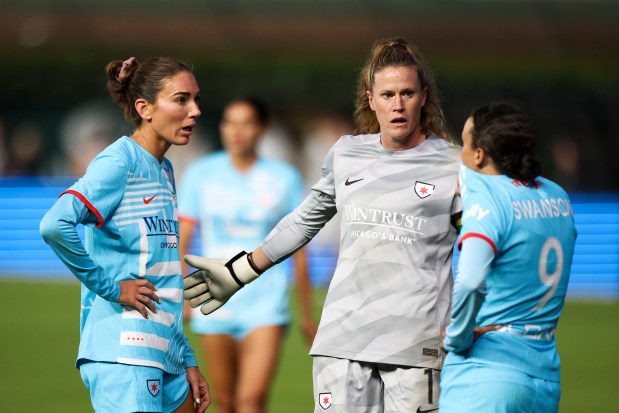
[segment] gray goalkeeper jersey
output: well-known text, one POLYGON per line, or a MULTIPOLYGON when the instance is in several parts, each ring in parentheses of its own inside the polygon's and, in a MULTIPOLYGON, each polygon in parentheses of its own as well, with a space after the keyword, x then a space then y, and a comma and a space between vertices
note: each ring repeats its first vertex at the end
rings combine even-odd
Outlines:
POLYGON ((438 368, 443 364, 438 340, 448 320, 451 299, 452 281, 451 259, 457 234, 450 217, 463 209, 456 193, 460 148, 432 135, 414 149, 392 152, 383 147, 378 134, 342 137, 330 150, 323 165, 322 177, 302 204, 276 226, 261 245, 265 253, 273 262, 279 262, 307 243, 338 211, 341 216, 341 233, 339 257, 324 306, 318 332, 309 354, 380 363, 438 368))

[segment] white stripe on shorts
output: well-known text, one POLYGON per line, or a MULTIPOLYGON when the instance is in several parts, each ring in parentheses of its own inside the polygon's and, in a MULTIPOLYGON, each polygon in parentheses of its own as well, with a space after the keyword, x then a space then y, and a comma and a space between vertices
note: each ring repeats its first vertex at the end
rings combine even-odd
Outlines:
POLYGON ((151 367, 160 368, 158 369, 164 370, 164 365, 160 363, 152 361, 153 360, 148 360, 129 358, 124 358, 120 357, 115 360, 119 363, 131 365, 135 365, 151 367))

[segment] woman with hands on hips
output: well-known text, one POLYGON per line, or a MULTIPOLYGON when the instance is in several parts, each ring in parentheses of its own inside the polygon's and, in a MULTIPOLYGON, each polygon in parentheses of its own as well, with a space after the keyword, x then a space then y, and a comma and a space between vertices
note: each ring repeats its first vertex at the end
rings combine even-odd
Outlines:
POLYGON ((110 62, 106 68, 108 90, 114 102, 123 108, 125 118, 136 126, 131 136, 123 136, 100 153, 90 164, 84 176, 62 194, 40 222, 40 230, 44 239, 81 283, 80 345, 76 364, 91 397, 92 406, 96 412, 204 412, 210 403, 208 385, 200 372, 193 352, 183 331, 182 272, 178 247, 179 231, 175 184, 172 166, 164 156, 171 145, 187 145, 201 113, 198 105, 200 91, 190 66, 176 59, 156 56, 139 63, 136 58, 110 62), (75 229, 78 224, 86 225, 84 246, 75 229))

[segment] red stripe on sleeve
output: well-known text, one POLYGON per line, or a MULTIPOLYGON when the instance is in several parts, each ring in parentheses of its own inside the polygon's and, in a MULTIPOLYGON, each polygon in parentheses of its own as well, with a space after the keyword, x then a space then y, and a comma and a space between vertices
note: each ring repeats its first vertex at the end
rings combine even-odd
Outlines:
POLYGON ((476 233, 468 233, 464 235, 463 235, 458 242, 458 249, 461 250, 462 244, 463 241, 468 238, 479 238, 485 241, 491 246, 493 250, 495 255, 497 254, 497 250, 496 246, 492 240, 488 237, 482 234, 476 233))
POLYGON ((65 191, 61 193, 59 197, 65 194, 71 194, 75 196, 82 201, 89 210, 94 213, 97 218, 98 222, 97 221, 96 227, 98 228, 102 226, 104 222, 104 220, 102 216, 96 208, 87 200, 85 196, 78 192, 74 190, 65 190, 65 191))

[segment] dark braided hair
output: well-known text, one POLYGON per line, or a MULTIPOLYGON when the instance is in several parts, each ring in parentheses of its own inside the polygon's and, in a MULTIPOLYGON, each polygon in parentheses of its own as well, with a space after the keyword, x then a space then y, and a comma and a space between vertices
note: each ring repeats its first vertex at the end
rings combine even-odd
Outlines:
POLYGON ((499 101, 474 109, 471 115, 473 120, 472 141, 474 147, 483 149, 493 161, 501 173, 530 185, 535 185, 535 178, 540 175, 541 166, 534 154, 535 142, 533 129, 530 119, 521 107, 516 103, 505 101, 499 101))

